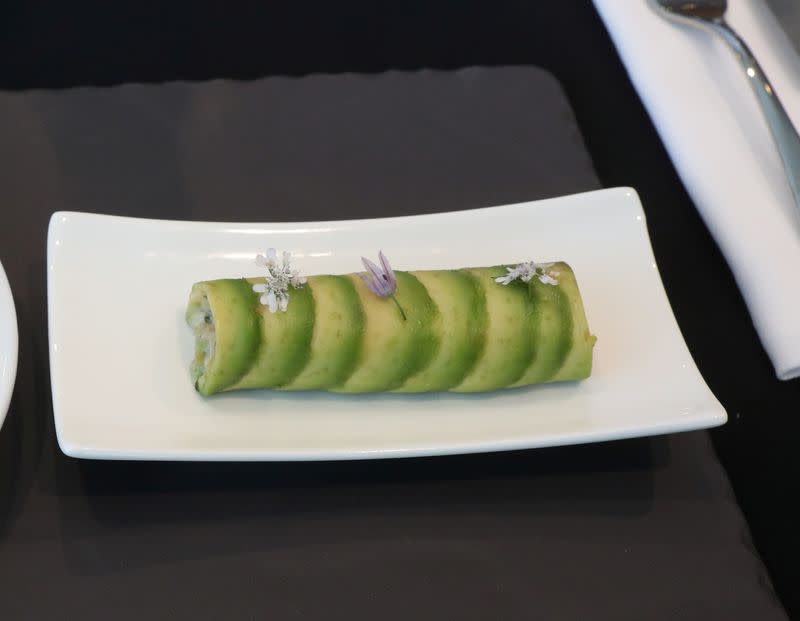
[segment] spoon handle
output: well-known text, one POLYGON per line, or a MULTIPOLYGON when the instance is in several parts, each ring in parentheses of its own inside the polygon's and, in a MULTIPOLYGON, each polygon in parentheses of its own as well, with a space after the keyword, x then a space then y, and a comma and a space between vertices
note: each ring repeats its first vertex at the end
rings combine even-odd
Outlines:
POLYGON ((767 77, 747 45, 723 19, 711 21, 712 27, 734 50, 756 96, 783 163, 789 185, 793 193, 796 205, 800 210, 800 137, 797 132, 767 77))

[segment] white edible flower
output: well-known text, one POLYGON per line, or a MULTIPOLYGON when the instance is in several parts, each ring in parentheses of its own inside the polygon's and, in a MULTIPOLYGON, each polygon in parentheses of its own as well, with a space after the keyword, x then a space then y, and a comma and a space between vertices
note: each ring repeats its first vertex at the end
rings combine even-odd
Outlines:
POLYGON ((272 314, 279 310, 285 313, 288 308, 289 296, 289 287, 300 288, 305 284, 306 278, 300 275, 298 271, 291 268, 291 253, 284 251, 279 258, 276 248, 268 248, 266 255, 258 254, 255 259, 255 264, 266 268, 267 273, 263 284, 259 283, 252 286, 253 291, 260 294, 260 303, 267 307, 272 314))
POLYGON ((496 278, 495 281, 503 285, 507 285, 518 279, 527 283, 535 277, 542 283, 554 286, 558 284, 557 277, 561 272, 552 269, 553 263, 536 263, 532 261, 528 261, 519 264, 513 267, 507 267, 507 274, 496 278))

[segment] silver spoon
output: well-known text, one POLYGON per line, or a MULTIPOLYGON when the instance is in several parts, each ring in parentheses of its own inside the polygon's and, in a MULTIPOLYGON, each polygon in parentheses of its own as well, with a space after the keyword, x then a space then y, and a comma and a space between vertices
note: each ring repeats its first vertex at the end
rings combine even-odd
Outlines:
POLYGON ((789 185, 793 193, 796 205, 800 210, 800 138, 771 84, 750 50, 746 44, 724 19, 728 0, 651 0, 651 4, 655 6, 662 15, 680 22, 706 28, 720 35, 735 52, 755 94, 782 160, 789 185))

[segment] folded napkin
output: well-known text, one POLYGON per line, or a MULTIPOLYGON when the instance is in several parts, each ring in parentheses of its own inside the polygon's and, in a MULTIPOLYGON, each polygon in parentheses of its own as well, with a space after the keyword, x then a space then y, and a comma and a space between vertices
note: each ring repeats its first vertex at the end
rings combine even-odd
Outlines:
MULTIPOLYGON (((800 376, 800 214, 795 206, 777 150, 744 73, 732 51, 715 34, 663 19, 646 0, 593 0, 681 178, 705 222, 726 257, 741 290, 762 343, 774 365, 779 379, 786 380, 800 376)), ((796 127, 800 127, 800 58, 765 3, 751 0, 729 0, 728 22, 745 39, 763 67, 796 127)))

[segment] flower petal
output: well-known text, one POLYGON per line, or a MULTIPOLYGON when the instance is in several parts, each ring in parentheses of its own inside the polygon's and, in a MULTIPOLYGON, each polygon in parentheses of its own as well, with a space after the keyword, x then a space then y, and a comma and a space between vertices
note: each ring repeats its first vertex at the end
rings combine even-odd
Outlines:
POLYGON ((267 260, 270 264, 274 264, 277 263, 277 252, 275 248, 270 248, 267 250, 267 254, 266 256, 267 260))
POLYGON ((255 264, 262 267, 266 267, 267 265, 267 261, 266 257, 262 254, 257 254, 255 258, 255 264))
POLYGON ((380 291, 376 288, 374 279, 369 275, 365 273, 359 273, 358 275, 364 283, 369 290, 373 293, 379 296, 383 297, 380 291))
POLYGON ((379 259, 383 268, 385 279, 392 293, 396 292, 397 284, 396 278, 390 264, 388 260, 382 251, 379 251, 379 259))
POLYGON ((557 285, 558 281, 553 278, 549 275, 545 273, 542 273, 539 277, 540 282, 544 284, 553 285, 557 285))
POLYGON ((372 274, 373 278, 380 279, 382 275, 380 268, 373 262, 365 257, 361 257, 362 263, 367 271, 372 274))
POLYGON ((384 278, 384 274, 376 264, 369 260, 362 257, 362 262, 374 280, 375 289, 374 290, 379 296, 386 297, 392 294, 393 290, 388 285, 388 281, 384 278))
POLYGON ((266 285, 264 284, 255 284, 252 286, 252 290, 257 293, 265 293, 267 289, 266 285))
POLYGON ((278 301, 279 307, 282 312, 286 312, 288 308, 289 296, 288 294, 283 294, 278 297, 278 301))
POLYGON ((268 306, 271 313, 275 313, 277 309, 277 300, 276 295, 274 291, 269 291, 266 295, 266 305, 268 306))

